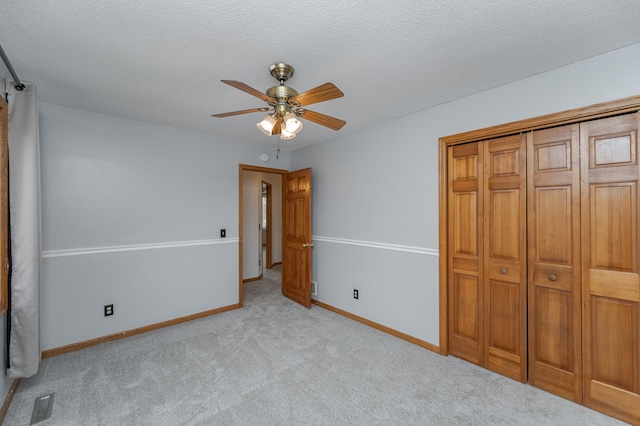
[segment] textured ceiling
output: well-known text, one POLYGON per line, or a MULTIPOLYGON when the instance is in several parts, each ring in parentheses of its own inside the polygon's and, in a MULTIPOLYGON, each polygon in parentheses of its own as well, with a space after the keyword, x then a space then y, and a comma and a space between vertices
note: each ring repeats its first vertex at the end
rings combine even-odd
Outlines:
MULTIPOLYGON (((137 0, 61 0, 55 1, 1 0, 0 42, 21 79, 37 83, 40 101, 73 108, 202 133, 274 148, 278 139, 261 134, 255 126, 264 113, 213 119, 210 114, 266 106, 261 100, 221 83, 221 79, 239 80, 261 91, 278 83, 267 71, 272 62, 285 62, 295 66, 295 74, 286 84, 301 92, 331 81, 343 91, 346 97, 313 105, 310 109, 346 120, 347 124, 339 133, 308 121, 296 139, 282 142, 282 149, 293 149, 327 140, 391 119, 625 46, 640 42, 640 6, 637 0, 465 0, 323 1, 302 0, 280 3, 255 0, 137 0)), ((9 75, 0 64, 1 74, 9 75)))

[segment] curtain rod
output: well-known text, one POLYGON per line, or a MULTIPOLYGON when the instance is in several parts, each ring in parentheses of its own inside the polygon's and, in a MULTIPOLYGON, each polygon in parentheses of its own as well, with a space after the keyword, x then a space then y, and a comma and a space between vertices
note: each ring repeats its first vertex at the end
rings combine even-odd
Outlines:
POLYGON ((1 45, 0 46, 0 57, 1 55, 3 61, 10 73, 14 81, 14 86, 17 90, 22 91, 25 87, 25 85, 21 82, 16 73, 8 58, 5 53, 1 45))

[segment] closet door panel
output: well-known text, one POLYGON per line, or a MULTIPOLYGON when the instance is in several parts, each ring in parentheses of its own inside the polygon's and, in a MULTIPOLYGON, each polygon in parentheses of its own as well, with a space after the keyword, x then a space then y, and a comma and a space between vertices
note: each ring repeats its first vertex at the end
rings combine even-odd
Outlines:
POLYGON ((529 312, 528 317, 529 337, 529 381, 532 385, 576 402, 582 402, 581 335, 580 205, 579 142, 579 124, 531 132, 528 136, 527 150, 528 196, 528 250, 529 312))
POLYGON ((478 318, 481 314, 478 310, 478 302, 480 299, 478 277, 454 272, 451 289, 452 307, 455 313, 451 325, 451 354, 481 366, 481 356, 480 343, 482 339, 478 318))
POLYGON ((479 142, 448 148, 448 220, 450 225, 448 234, 450 251, 449 258, 449 348, 451 354, 479 365, 483 364, 482 347, 483 336, 482 331, 483 318, 482 307, 482 274, 483 266, 481 260, 482 231, 481 227, 482 219, 482 153, 479 149, 479 142))
POLYGON ((634 225, 634 218, 637 188, 636 182, 596 184, 590 185, 591 223, 591 265, 593 269, 599 270, 634 271, 637 255, 634 245, 635 239, 630 227, 634 225))
MULTIPOLYGON (((531 354, 531 358, 540 363, 536 369, 547 366, 564 371, 571 371, 574 363, 573 357, 574 353, 572 342, 568 339, 566 331, 573 329, 573 312, 570 292, 539 286, 535 289, 534 298, 536 305, 545 307, 545 315, 535 315, 535 322, 534 326, 539 337, 534 348, 535 354, 531 354), (549 342, 556 342, 550 345, 549 342)), ((562 383, 571 383, 571 391, 573 388, 572 381, 567 380, 564 376, 558 380, 562 383)), ((554 382, 548 377, 548 370, 542 380, 554 382)))
POLYGON ((640 239, 638 227, 640 212, 638 207, 640 170, 637 160, 638 113, 585 123, 581 127, 582 171, 582 220, 583 238, 582 253, 585 308, 583 313, 584 365, 584 379, 585 405, 630 423, 640 423, 640 273, 638 261, 640 239))
POLYGON ((634 360, 638 355, 637 340, 632 337, 637 333, 637 325, 634 320, 638 317, 637 303, 624 302, 619 300, 600 297, 592 297, 592 346, 593 350, 592 357, 592 379, 615 386, 628 391, 638 392, 638 383, 637 370, 634 360), (614 359, 607 359, 611 354, 609 348, 617 348, 614 359), (614 328, 621 327, 628 332, 616 332, 614 328))
POLYGON ((485 208, 484 213, 484 265, 485 269, 484 302, 484 347, 485 367, 506 376, 526 383, 526 189, 525 136, 516 135, 484 141, 485 208))

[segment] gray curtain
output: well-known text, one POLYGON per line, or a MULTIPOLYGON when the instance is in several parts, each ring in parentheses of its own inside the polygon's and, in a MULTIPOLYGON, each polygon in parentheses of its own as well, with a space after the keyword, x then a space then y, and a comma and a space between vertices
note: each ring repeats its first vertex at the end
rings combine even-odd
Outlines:
POLYGON ((39 329, 39 286, 41 253, 40 230, 40 170, 38 114, 35 84, 25 83, 26 87, 21 91, 15 89, 12 81, 6 81, 7 100, 9 107, 8 130, 9 154, 9 194, 10 236, 12 264, 12 274, 10 282, 10 305, 9 362, 8 375, 12 378, 22 378, 31 376, 37 373, 40 360, 39 329))

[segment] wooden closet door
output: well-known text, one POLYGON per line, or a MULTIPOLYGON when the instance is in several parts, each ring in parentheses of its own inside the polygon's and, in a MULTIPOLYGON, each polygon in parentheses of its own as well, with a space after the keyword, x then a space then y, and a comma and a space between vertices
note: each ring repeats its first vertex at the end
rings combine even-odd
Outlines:
POLYGON ((527 135, 528 213, 528 326, 529 384, 578 403, 582 403, 581 311, 580 218, 580 197, 579 124, 575 124, 532 132, 527 135))
POLYGON ((449 250, 448 269, 449 293, 448 298, 449 310, 449 353, 478 365, 483 365, 483 308, 481 247, 482 243, 482 183, 483 179, 481 143, 470 143, 448 148, 448 242, 449 250))
POLYGON ((639 227, 640 216, 639 201, 638 132, 639 114, 631 114, 581 124, 581 158, 582 226, 583 233, 582 252, 583 294, 584 302, 583 320, 584 362, 584 405, 633 424, 640 424, 640 322, 639 227))
POLYGON ((484 172, 485 180, 484 203, 484 348, 485 367, 498 373, 522 382, 526 382, 526 314, 527 310, 526 275, 527 252, 526 243, 526 135, 515 135, 484 141, 484 172))

